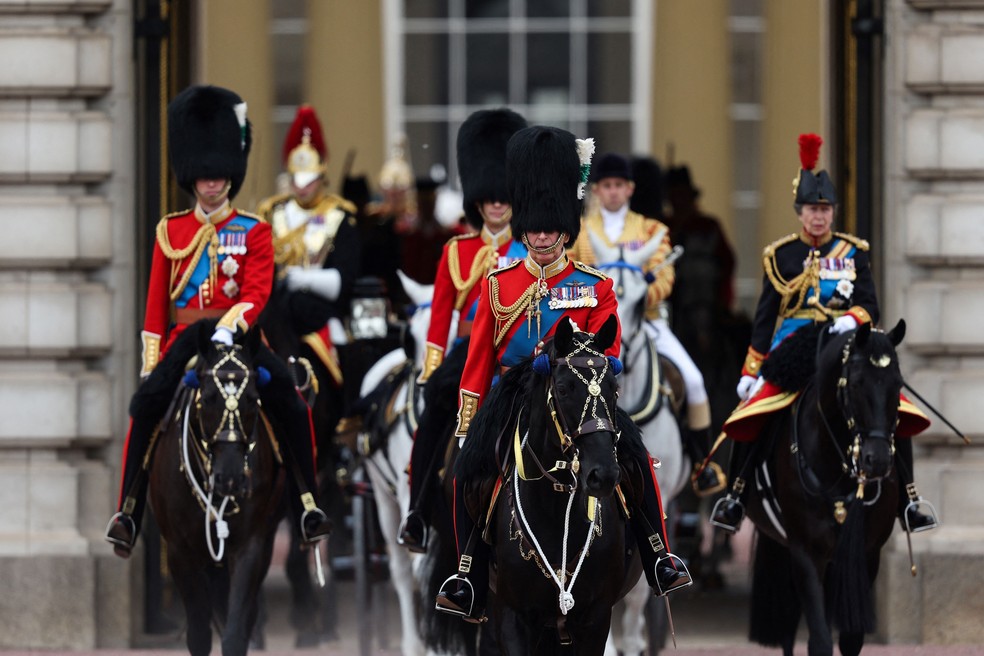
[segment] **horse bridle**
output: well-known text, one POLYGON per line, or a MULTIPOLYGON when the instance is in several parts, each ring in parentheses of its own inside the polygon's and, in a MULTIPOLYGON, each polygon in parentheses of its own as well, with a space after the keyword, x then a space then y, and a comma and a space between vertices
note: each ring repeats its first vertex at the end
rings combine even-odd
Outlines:
MULTIPOLYGON (((858 496, 863 498, 863 487, 868 480, 866 474, 860 466, 860 458, 862 437, 887 440, 894 455, 894 429, 888 432, 881 429, 873 430, 865 430, 856 419, 849 393, 848 364, 855 359, 853 349, 856 333, 849 335, 842 349, 840 361, 841 373, 837 381, 836 392, 836 400, 847 427, 853 437, 844 454, 835 441, 836 451, 841 458, 843 471, 859 482, 858 496)), ((820 395, 817 394, 817 410, 832 441, 834 433, 820 403, 820 395)), ((887 355, 876 361, 872 360, 872 364, 877 367, 888 367, 892 360, 887 355)), ((818 362, 823 340, 818 340, 818 362)))
POLYGON ((199 435, 207 445, 223 442, 228 443, 245 443, 248 452, 252 451, 256 443, 256 433, 259 422, 255 422, 252 431, 247 432, 240 411, 240 401, 248 386, 251 378, 251 370, 238 355, 242 347, 237 344, 232 347, 219 347, 221 357, 211 368, 203 373, 212 379, 223 401, 223 413, 216 429, 209 436, 204 426, 200 390, 196 400, 199 435), (238 371, 222 368, 231 363, 238 371))

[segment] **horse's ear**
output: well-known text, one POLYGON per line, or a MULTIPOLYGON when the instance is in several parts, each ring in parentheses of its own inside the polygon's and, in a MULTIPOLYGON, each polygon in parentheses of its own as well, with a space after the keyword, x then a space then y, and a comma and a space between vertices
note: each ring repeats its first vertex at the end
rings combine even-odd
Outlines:
POLYGON ((855 344, 860 347, 864 347, 871 333, 872 324, 870 322, 866 322, 857 328, 855 338, 855 344))
POLYGON ((618 319, 617 314, 612 313, 602 326, 595 336, 596 348, 602 352, 608 349, 615 342, 618 326, 618 319))
POLYGON ((891 329, 887 335, 892 344, 897 347, 902 341, 905 335, 906 329, 906 324, 904 319, 900 319, 894 328, 891 329))
POLYGON ((555 353, 555 357, 567 356, 571 351, 573 335, 573 327, 568 317, 564 317, 559 321, 554 337, 555 353))

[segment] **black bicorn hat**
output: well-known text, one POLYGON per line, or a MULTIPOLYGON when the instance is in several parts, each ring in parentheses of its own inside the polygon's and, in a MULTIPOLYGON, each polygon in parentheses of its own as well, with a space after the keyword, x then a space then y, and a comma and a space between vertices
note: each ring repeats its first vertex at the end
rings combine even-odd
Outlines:
MULTIPOLYGON (((580 231, 582 206, 580 188, 587 175, 582 178, 582 163, 581 150, 594 149, 590 140, 578 141, 573 134, 559 128, 535 126, 518 131, 508 142, 506 159, 506 177, 512 209, 512 233, 520 239, 525 232, 562 232, 568 235, 568 243, 574 243, 580 231)), ((590 162, 590 151, 586 157, 590 162)))
POLYGON ((837 202, 836 191, 829 175, 826 170, 822 170, 818 173, 814 173, 819 155, 819 151, 823 141, 819 135, 813 134, 801 134, 798 139, 801 168, 794 182, 795 205, 820 204, 830 204, 834 206, 837 202))
POLYGON ((516 112, 505 108, 486 110, 479 110, 470 115, 459 128, 456 145, 459 176, 462 187, 464 212, 469 223, 478 229, 484 224, 478 205, 484 202, 509 202, 506 186, 506 145, 512 135, 527 126, 526 120, 516 112))
POLYGON ((591 182, 597 182, 606 178, 619 178, 630 181, 633 181, 633 174, 628 159, 616 153, 606 153, 595 160, 592 164, 590 174, 591 182))
POLYGON ((194 196, 195 181, 201 179, 229 179, 231 183, 229 198, 235 197, 244 181, 251 142, 251 126, 246 117, 246 104, 239 95, 225 88, 207 85, 197 85, 186 88, 171 101, 167 109, 169 154, 171 165, 180 187, 194 196))

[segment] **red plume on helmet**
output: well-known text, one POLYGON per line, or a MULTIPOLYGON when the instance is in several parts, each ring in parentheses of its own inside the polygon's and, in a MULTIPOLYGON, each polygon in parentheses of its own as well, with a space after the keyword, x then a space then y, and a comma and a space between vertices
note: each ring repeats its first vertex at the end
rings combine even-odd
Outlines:
POLYGON ((323 162, 327 160, 328 152, 324 139, 320 122, 312 106, 305 104, 299 107, 294 120, 288 131, 283 145, 282 158, 286 164, 293 149, 302 144, 305 135, 309 135, 309 143, 317 152, 323 162))
POLYGON ((808 133, 800 135, 798 140, 799 146, 799 154, 801 165, 804 170, 811 171, 815 168, 819 157, 820 148, 823 143, 823 139, 817 134, 808 133))

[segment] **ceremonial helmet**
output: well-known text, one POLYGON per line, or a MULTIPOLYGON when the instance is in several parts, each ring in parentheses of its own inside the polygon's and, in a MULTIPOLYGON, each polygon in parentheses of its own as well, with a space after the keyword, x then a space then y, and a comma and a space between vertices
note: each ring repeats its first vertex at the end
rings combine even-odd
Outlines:
POLYGON ((829 204, 833 205, 837 204, 836 191, 832 181, 826 170, 822 170, 818 173, 813 173, 819 157, 819 151, 823 141, 819 135, 813 134, 801 134, 798 139, 799 147, 799 154, 802 167, 793 183, 793 190, 795 198, 794 204, 798 206, 810 204, 829 204))
POLYGON ((505 108, 476 111, 463 122, 459 129, 456 141, 458 169, 463 195, 463 207, 468 224, 480 229, 484 221, 478 206, 484 202, 509 202, 506 186, 506 146, 511 136, 528 125, 526 120, 516 112, 505 108))
POLYGON ((197 85, 186 88, 170 102, 167 112, 168 147, 171 165, 180 187, 194 196, 195 181, 201 179, 229 179, 231 183, 229 198, 234 198, 244 181, 251 142, 251 126, 246 117, 246 103, 234 92, 217 86, 197 85))
POLYGON ((304 103, 298 108, 295 118, 286 135, 283 147, 282 156, 287 172, 296 188, 302 188, 325 175, 328 158, 328 150, 324 138, 320 122, 313 107, 304 103))
POLYGON ((392 147, 390 158, 383 164, 379 176, 379 186, 385 190, 409 190, 415 185, 415 177, 411 166, 406 157, 406 136, 400 135, 392 147))
POLYGON ((567 244, 573 243, 579 234, 583 195, 590 168, 590 160, 594 150, 593 139, 577 140, 572 133, 558 128, 535 126, 518 131, 508 142, 506 158, 506 181, 512 208, 511 226, 514 234, 520 236, 527 232, 562 232, 568 235, 567 244))

